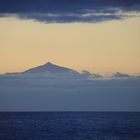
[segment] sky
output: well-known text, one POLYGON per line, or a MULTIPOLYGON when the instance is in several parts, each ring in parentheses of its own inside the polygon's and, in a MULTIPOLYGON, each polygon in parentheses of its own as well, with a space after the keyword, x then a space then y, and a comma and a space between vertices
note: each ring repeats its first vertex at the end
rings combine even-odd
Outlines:
POLYGON ((43 64, 49 61, 56 64, 72 68, 78 71, 87 70, 99 73, 119 72, 130 73, 140 73, 140 8, 140 2, 137 0, 128 0, 124 1, 120 0, 105 0, 104 2, 100 0, 64 0, 57 1, 55 0, 39 0, 41 1, 34 0, 24 1, 12 0, 14 1, 6 0, 0 0, 0 6, 0 73, 20 71, 23 71, 29 68, 43 64))
POLYGON ((20 0, 0 0, 0 107, 0 111, 140 111, 140 55, 140 0, 20 0), (1 74, 1 73, 14 72, 19 72, 24 71, 30 68, 45 64, 47 62, 66 67, 79 71, 86 70, 82 73, 76 74, 44 73, 30 74, 32 73, 1 74))

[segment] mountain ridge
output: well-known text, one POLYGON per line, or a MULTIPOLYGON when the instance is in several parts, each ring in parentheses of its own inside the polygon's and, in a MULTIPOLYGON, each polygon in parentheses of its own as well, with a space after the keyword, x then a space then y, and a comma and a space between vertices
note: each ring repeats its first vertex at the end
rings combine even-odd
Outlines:
POLYGON ((28 73, 73 73, 80 74, 78 72, 72 69, 66 67, 60 66, 57 65, 50 62, 48 62, 42 65, 38 66, 25 70, 26 71, 20 72, 25 74, 28 73))

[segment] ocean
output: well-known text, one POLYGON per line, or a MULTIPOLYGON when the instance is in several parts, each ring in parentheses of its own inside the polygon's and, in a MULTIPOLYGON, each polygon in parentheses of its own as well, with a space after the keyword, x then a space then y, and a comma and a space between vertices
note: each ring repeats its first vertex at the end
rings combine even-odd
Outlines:
POLYGON ((0 115, 0 140, 140 140, 140 112, 1 112, 0 115))

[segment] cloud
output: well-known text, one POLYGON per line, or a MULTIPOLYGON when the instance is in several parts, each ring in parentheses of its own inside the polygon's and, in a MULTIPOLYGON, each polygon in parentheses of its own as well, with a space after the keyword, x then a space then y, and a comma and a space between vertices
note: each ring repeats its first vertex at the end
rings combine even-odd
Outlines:
MULTIPOLYGON (((89 80, 82 75, 52 74, 54 75, 48 74, 8 74, 0 76, 0 111, 140 111, 140 101, 139 103, 140 95, 140 79, 136 78, 129 78, 125 79, 121 78, 111 79, 95 79, 89 80)), ((116 74, 119 75, 121 74, 116 74)))
POLYGON ((130 78, 134 77, 134 75, 130 75, 125 73, 117 72, 113 74, 109 77, 112 78, 116 78, 114 79, 121 78, 130 78))
POLYGON ((99 22, 108 20, 121 19, 128 17, 133 17, 135 16, 140 17, 140 1, 138 0, 129 0, 125 1, 119 0, 103 0, 105 1, 99 0, 26 0, 22 1, 16 0, 1 0, 0 3, 0 15, 1 17, 6 16, 16 16, 17 18, 26 19, 30 19, 39 21, 47 23, 60 23, 81 22, 99 22))
POLYGON ((93 80, 96 79, 103 79, 103 76, 99 74, 93 73, 89 72, 91 71, 83 70, 81 74, 81 76, 87 79, 93 80))

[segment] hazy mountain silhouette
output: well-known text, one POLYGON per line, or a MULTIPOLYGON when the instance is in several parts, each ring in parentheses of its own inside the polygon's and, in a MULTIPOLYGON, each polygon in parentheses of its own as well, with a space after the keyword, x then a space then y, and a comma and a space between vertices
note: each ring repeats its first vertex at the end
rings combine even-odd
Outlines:
POLYGON ((43 65, 32 68, 27 70, 21 73, 71 73, 80 74, 78 72, 69 68, 64 67, 53 64, 50 62, 47 63, 43 65))

